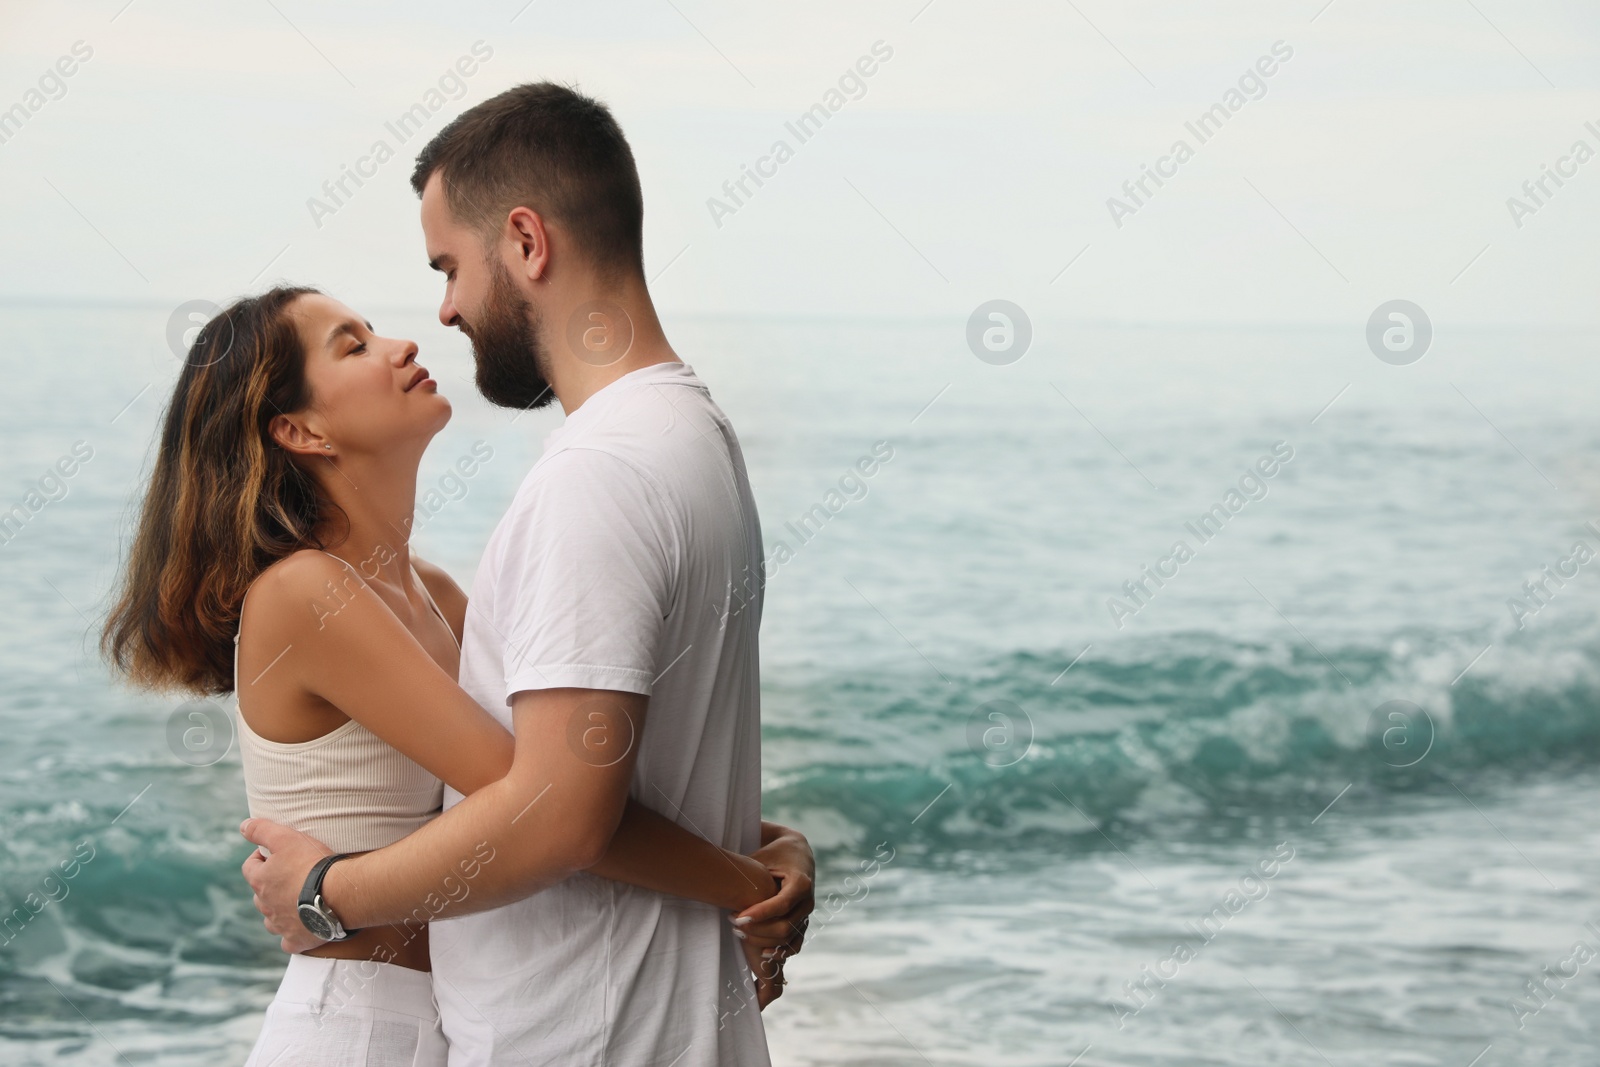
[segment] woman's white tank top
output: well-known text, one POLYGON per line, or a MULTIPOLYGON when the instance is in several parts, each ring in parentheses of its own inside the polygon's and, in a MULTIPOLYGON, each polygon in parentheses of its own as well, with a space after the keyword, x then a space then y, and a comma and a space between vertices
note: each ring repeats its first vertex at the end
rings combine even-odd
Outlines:
MULTIPOLYGON (((238 709, 238 639, 236 633, 234 662, 235 708, 245 786, 250 817, 264 817, 309 834, 336 852, 357 852, 381 848, 414 832, 441 812, 443 795, 443 782, 354 719, 315 739, 293 743, 274 742, 253 732, 238 709)), ((436 614, 450 626, 423 583, 421 590, 436 614)))

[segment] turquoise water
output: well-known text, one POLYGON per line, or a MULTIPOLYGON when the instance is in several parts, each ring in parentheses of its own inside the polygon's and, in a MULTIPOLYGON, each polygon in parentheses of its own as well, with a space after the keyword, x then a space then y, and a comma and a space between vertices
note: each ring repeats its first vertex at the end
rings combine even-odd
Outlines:
MULTIPOLYGON (((1216 1063, 1590 1063, 1600 1048, 1588 969, 1535 998, 1524 987, 1589 943, 1600 862, 1591 807, 1600 797, 1600 607, 1590 565, 1533 601, 1523 583, 1600 540, 1600 432, 1592 415, 1594 336, 1438 328, 1433 351, 1409 368, 1382 364, 1364 347, 1363 323, 1281 331, 1037 323, 1032 351, 1011 367, 983 364, 966 349, 963 322, 693 321, 667 322, 672 338, 734 420, 745 448, 774 566, 763 627, 766 811, 808 832, 821 858, 820 915, 767 1022, 775 1064, 1175 1064, 1216 1063), (1236 509, 1206 538, 1191 525, 1237 488, 1236 509), (1248 477, 1275 447, 1293 452, 1269 477, 1248 477)), ((47 892, 59 897, 0 939, 0 1063, 241 1063, 283 967, 238 875, 244 803, 236 750, 191 767, 173 754, 168 723, 192 708, 113 687, 91 643, 156 420, 176 367, 163 339, 168 308, 0 307, 9 395, 0 508, 52 496, 0 548, 0 706, 8 742, 0 752, 0 904, 47 892), (59 481, 45 474, 81 440, 93 456, 59 481)), ((510 416, 475 399, 462 346, 424 316, 362 308, 382 331, 412 336, 458 414, 426 458, 421 485, 439 489, 417 547, 466 583, 488 532, 557 415, 510 416), (494 455, 465 483, 447 480, 448 467, 482 440, 494 455)))

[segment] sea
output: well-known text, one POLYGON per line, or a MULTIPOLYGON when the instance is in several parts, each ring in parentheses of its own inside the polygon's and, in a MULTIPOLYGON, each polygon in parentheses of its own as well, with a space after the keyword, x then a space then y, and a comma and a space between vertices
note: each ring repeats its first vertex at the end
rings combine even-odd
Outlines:
MULTIPOLYGON (((761 651, 764 815, 806 832, 818 855, 817 910, 783 996, 763 1013, 774 1065, 1590 1065, 1600 1059, 1600 581, 1600 428, 1595 331, 1435 323, 1427 352, 1403 365, 1374 355, 1363 318, 1296 326, 1032 320, 1027 349, 984 359, 966 320, 666 317, 669 338, 734 422, 748 462, 768 554, 761 651)), ((246 808, 229 702, 156 697, 117 685, 94 644, 177 365, 164 305, 0 304, 4 389, 0 556, 0 916, 0 1065, 242 1064, 285 965, 240 875, 246 808)), ((413 337, 456 412, 423 461, 416 550, 469 586, 480 548, 561 412, 509 413, 477 397, 465 345, 420 308, 359 308, 384 334, 413 337), (465 478, 455 460, 492 452, 465 478)))

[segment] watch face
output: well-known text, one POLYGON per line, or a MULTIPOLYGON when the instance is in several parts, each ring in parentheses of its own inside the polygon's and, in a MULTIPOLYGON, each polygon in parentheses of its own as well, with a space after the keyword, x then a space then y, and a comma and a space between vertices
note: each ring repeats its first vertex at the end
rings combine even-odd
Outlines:
POLYGON ((334 935, 332 926, 324 915, 314 905, 300 904, 298 908, 299 915, 304 926, 317 937, 324 940, 331 940, 334 935))

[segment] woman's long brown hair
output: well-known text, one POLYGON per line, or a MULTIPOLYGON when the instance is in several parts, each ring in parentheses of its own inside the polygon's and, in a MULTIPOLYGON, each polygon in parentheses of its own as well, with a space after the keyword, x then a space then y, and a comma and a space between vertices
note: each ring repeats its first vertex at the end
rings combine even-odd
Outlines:
POLYGON ((280 287, 238 301, 218 314, 195 336, 165 414, 156 458, 118 590, 102 634, 101 650, 120 673, 137 686, 217 694, 233 690, 234 640, 246 588, 266 567, 302 547, 319 547, 315 531, 331 506, 314 482, 271 437, 268 427, 275 414, 302 411, 310 402, 302 347, 289 308, 299 296, 319 291, 308 287, 280 287))

